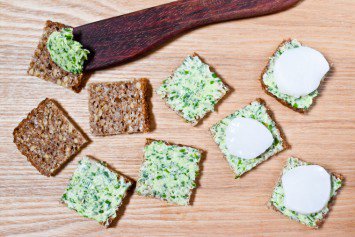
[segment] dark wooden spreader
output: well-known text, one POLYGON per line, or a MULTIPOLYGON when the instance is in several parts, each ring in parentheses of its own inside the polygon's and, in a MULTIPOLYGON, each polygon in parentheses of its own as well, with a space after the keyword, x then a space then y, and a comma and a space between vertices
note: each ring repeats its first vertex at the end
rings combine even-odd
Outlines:
POLYGON ((95 22, 74 28, 74 35, 75 39, 82 43, 84 47, 90 50, 90 56, 85 68, 86 71, 101 69, 130 60, 155 48, 159 45, 188 30, 208 24, 237 19, 254 17, 279 12, 288 9, 301 0, 181 0, 170 3, 107 19, 95 22))

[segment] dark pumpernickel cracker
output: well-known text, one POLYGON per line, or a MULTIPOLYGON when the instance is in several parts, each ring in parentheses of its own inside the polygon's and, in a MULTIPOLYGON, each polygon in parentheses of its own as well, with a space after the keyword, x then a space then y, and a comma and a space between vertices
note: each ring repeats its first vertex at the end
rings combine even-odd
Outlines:
POLYGON ((48 20, 45 25, 42 36, 31 60, 30 65, 27 71, 29 75, 38 77, 44 80, 49 81, 67 88, 71 89, 76 92, 80 92, 84 84, 84 73, 74 74, 66 71, 61 68, 57 65, 51 60, 50 54, 46 46, 48 38, 54 31, 59 31, 63 28, 73 28, 71 27, 57 22, 53 22, 48 20))
POLYGON ((89 100, 90 122, 91 131, 94 135, 103 136, 127 133, 131 133, 148 132, 150 125, 148 106, 147 100, 148 82, 147 78, 135 80, 109 83, 91 83, 89 87, 89 100))
POLYGON ((42 174, 48 176, 54 176, 59 170, 69 159, 77 154, 85 144, 89 142, 85 135, 81 132, 71 120, 63 109, 58 104, 56 101, 47 98, 38 105, 38 107, 31 111, 25 119, 21 121, 19 125, 13 130, 14 142, 21 153, 26 156, 33 166, 42 174))

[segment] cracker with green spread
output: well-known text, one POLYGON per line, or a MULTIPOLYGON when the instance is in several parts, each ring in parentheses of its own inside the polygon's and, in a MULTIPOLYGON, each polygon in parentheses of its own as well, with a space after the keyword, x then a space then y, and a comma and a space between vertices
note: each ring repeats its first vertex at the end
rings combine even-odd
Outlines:
POLYGON ((284 105, 294 110, 302 113, 308 111, 313 103, 314 99, 318 96, 319 92, 316 90, 307 95, 297 98, 280 92, 277 86, 274 75, 274 71, 275 63, 278 59, 285 51, 302 46, 300 42, 294 39, 289 39, 283 41, 278 47, 271 57, 270 57, 267 65, 263 71, 260 79, 263 90, 268 94, 275 98, 284 105))
POLYGON ((72 27, 57 22, 53 22, 48 20, 45 25, 42 36, 31 60, 30 65, 27 71, 29 75, 35 76, 70 89, 79 93, 84 85, 86 79, 83 73, 83 68, 85 60, 87 60, 89 52, 88 50, 82 48, 81 44, 73 39, 72 27))
POLYGON ((283 135, 278 127, 276 123, 272 118, 270 112, 266 106, 263 100, 258 99, 253 102, 245 107, 233 113, 220 121, 214 125, 210 128, 213 138, 227 160, 230 166, 235 173, 237 179, 241 176, 266 160, 289 147, 283 135), (234 119, 239 117, 244 118, 249 118, 254 119, 263 124, 271 133, 274 139, 273 145, 263 153, 256 158, 252 159, 243 159, 232 154, 228 151, 225 139, 226 139, 226 130, 230 122, 234 119))
POLYGON ((202 157, 203 151, 192 147, 172 144, 162 141, 147 139, 146 145, 144 148, 144 160, 140 170, 140 174, 137 183, 136 191, 139 195, 153 197, 175 204, 182 205, 189 205, 192 191, 196 186, 196 181, 199 171, 199 163, 202 157))
POLYGON ((86 157, 85 157, 79 161, 79 165, 72 176, 64 194, 62 196, 61 201, 71 209, 74 210, 84 217, 95 220, 106 227, 108 227, 112 221, 116 218, 118 210, 129 189, 132 185, 132 181, 131 181, 122 175, 107 167, 105 163, 86 157))
MULTIPOLYGON (((291 219, 313 228, 319 228, 325 220, 326 217, 330 210, 330 205, 335 197, 336 197, 337 193, 343 185, 344 177, 341 175, 333 173, 330 173, 331 177, 331 198, 327 205, 320 211, 316 213, 308 214, 304 214, 298 213, 292 210, 287 209, 283 204, 284 196, 284 192, 282 184, 282 180, 280 176, 280 178, 277 182, 270 200, 268 206, 275 210, 280 212, 287 217, 291 219)), ((283 169, 282 174, 296 167, 301 166, 312 165, 312 163, 302 161, 296 158, 291 157, 287 161, 283 169)))
POLYGON ((179 66, 171 76, 165 80, 161 86, 157 91, 158 95, 165 101, 167 105, 186 121, 194 126, 209 112, 214 111, 215 106, 218 102, 229 90, 229 89, 215 73, 211 71, 209 65, 203 63, 197 55, 195 55, 186 57, 181 66, 179 66))

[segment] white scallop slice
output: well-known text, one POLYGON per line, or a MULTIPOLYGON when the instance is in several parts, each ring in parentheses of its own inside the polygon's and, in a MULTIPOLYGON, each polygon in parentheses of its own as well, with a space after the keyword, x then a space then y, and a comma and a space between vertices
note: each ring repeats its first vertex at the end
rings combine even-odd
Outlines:
POLYGON ((323 167, 316 165, 306 165, 297 167, 286 172, 282 177, 282 185, 285 193, 284 198, 284 204, 286 208, 297 212, 303 214, 309 214, 318 212, 322 210, 327 204, 329 202, 331 190, 331 178, 329 174, 323 167))
POLYGON ((265 152, 273 143, 273 137, 270 131, 261 123, 254 119, 246 118, 236 118, 231 121, 226 130, 226 145, 229 152, 234 155, 243 159, 253 159, 257 157, 261 154, 265 152))
POLYGON ((320 82, 324 77, 329 70, 330 69, 329 64, 321 53, 309 47, 302 46, 300 47, 287 50, 276 60, 274 70, 275 81, 280 92, 298 98, 301 96, 305 96, 314 91, 319 87, 320 82))

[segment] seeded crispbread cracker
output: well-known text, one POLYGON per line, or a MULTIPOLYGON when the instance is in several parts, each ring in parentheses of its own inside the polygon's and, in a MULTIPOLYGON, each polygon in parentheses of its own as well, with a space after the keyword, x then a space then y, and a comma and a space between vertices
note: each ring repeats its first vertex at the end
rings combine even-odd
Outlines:
POLYGON ((118 210, 126 197, 129 190, 133 185, 134 181, 114 169, 104 162, 101 161, 89 156, 86 156, 80 161, 78 166, 70 180, 65 192, 64 193, 61 198, 61 202, 71 209, 75 211, 82 216, 90 219, 95 220, 105 227, 109 227, 113 220, 116 219, 118 210))
POLYGON ((282 185, 282 176, 285 172, 298 166, 313 165, 313 163, 302 161, 301 159, 290 157, 287 161, 275 186, 273 192, 269 201, 267 204, 268 207, 282 214, 290 219, 298 222, 312 228, 317 229, 323 224, 338 193, 344 184, 345 178, 340 174, 328 172, 331 177, 331 196, 329 201, 327 205, 320 211, 316 213, 308 214, 301 214, 294 211, 288 209, 283 205, 284 191, 282 185))
POLYGON ((175 144, 160 140, 146 139, 146 143, 144 149, 143 163, 140 169, 140 173, 136 189, 137 194, 141 196, 155 198, 166 201, 171 204, 184 205, 190 205, 190 201, 193 190, 196 188, 196 180, 199 174, 199 164, 204 154, 203 150, 193 147, 179 144, 175 144))
POLYGON ((292 96, 281 93, 278 89, 274 79, 273 73, 274 69, 274 65, 277 59, 287 50, 303 46, 303 44, 295 39, 286 39, 281 42, 277 48, 268 60, 267 64, 263 70, 259 79, 263 90, 269 95, 273 97, 286 107, 288 107, 297 112, 304 113, 308 112, 314 103, 314 101, 319 94, 319 88, 305 96, 299 97, 301 98, 296 98, 292 96))
POLYGON ((157 93, 164 101, 167 106, 178 114, 185 122, 189 123, 193 126, 195 126, 209 113, 214 111, 217 104, 230 90, 228 86, 218 76, 211 68, 208 64, 204 63, 202 59, 195 53, 191 56, 186 57, 182 64, 173 72, 173 74, 163 81, 162 85, 158 88, 157 93))
POLYGON ((139 79, 137 80, 124 81, 120 82, 92 83, 89 86, 89 100, 90 122, 91 133, 98 136, 103 136, 130 133, 148 132, 150 128, 150 124, 147 98, 148 88, 148 79, 139 79))
POLYGON ((48 38, 54 31, 59 31, 63 28, 73 28, 71 27, 57 22, 53 22, 48 20, 45 25, 42 36, 35 51, 30 63, 27 73, 32 76, 35 76, 44 80, 49 81, 62 86, 70 89, 76 92, 80 92, 84 84, 84 73, 75 74, 68 72, 64 70, 54 63, 46 46, 48 38))
POLYGON ((29 162, 42 174, 48 176, 54 176, 59 170, 70 158, 74 156, 89 142, 85 135, 79 130, 66 113, 55 100, 47 98, 39 104, 37 108, 33 109, 28 115, 13 131, 14 142, 21 153, 26 156, 29 162))
POLYGON ((266 105, 264 100, 263 101, 260 97, 243 108, 238 110, 224 118, 215 124, 210 128, 210 131, 214 140, 219 147, 221 151, 226 159, 228 161, 229 165, 236 175, 235 178, 239 178, 243 175, 262 163, 270 158, 283 151, 289 148, 290 146, 287 142, 285 137, 280 126, 276 122, 272 112, 266 105), (236 118, 249 118, 254 119, 263 124, 271 133, 273 137, 274 141, 272 145, 264 152, 256 158, 252 159, 243 159, 230 153, 227 147, 225 139, 226 139, 226 131, 230 123, 236 118))

